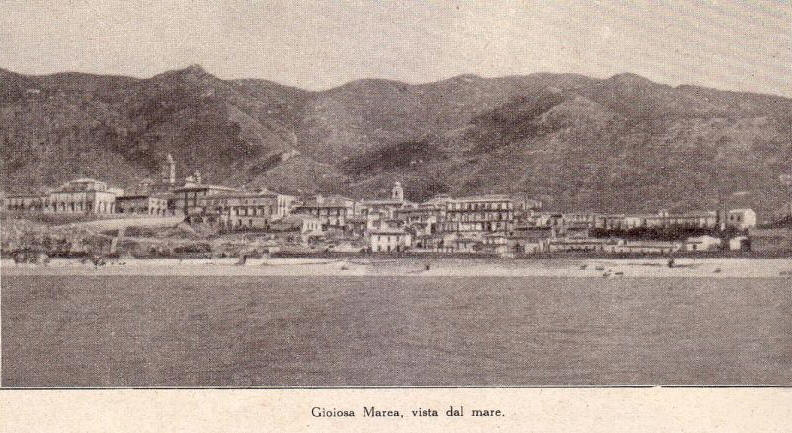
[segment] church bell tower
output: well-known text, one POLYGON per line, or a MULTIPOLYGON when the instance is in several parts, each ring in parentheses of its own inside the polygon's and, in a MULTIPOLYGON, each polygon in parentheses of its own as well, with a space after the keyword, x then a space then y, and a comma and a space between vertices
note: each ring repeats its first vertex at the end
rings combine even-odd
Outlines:
POLYGON ((391 197, 393 200, 404 201, 404 194, 403 189, 400 183, 401 182, 396 181, 392 189, 392 195, 391 197))
POLYGON ((176 167, 175 162, 171 154, 169 153, 166 158, 165 164, 163 164, 163 182, 172 185, 174 185, 176 181, 176 167))

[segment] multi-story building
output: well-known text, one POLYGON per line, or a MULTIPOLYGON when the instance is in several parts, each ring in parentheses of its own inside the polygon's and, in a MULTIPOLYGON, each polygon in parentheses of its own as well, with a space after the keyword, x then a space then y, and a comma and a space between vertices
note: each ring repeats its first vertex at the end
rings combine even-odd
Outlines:
POLYGON ((310 215, 316 217, 321 222, 323 232, 330 229, 337 230, 345 230, 347 226, 347 218, 356 214, 356 202, 352 199, 336 195, 325 197, 321 195, 316 195, 295 206, 292 213, 303 215, 310 215))
POLYGON ((269 228, 272 223, 280 220, 289 215, 295 197, 288 195, 265 190, 255 193, 238 193, 211 195, 199 200, 208 215, 219 215, 219 222, 230 228, 269 228))
POLYGON ((524 223, 514 227, 508 238, 509 247, 509 251, 516 254, 537 253, 545 251, 549 240, 556 237, 557 232, 557 228, 552 226, 551 227, 530 225, 524 223))
POLYGON ((198 182, 187 182, 184 186, 174 189, 172 198, 168 203, 174 213, 180 213, 186 216, 193 215, 212 214, 216 207, 214 203, 211 199, 215 196, 230 195, 240 193, 237 189, 219 185, 205 184, 198 182))
POLYGON ((365 216, 379 214, 378 219, 391 219, 395 218, 395 212, 409 204, 405 201, 403 188, 399 182, 396 181, 391 191, 391 197, 384 199, 371 199, 361 201, 356 209, 358 213, 365 216))
POLYGON ((594 227, 605 229, 657 228, 715 228, 717 225, 718 217, 716 212, 710 211, 702 211, 673 214, 662 210, 656 214, 598 214, 594 216, 594 227))
POLYGON ((5 197, 3 203, 3 209, 7 211, 18 212, 41 212, 43 208, 44 199, 41 195, 31 194, 19 194, 15 195, 10 195, 5 197))
POLYGON ((412 229, 417 236, 428 236, 436 234, 440 231, 440 225, 446 214, 445 206, 427 203, 417 205, 412 205, 395 210, 393 216, 395 220, 403 221, 406 226, 412 229))
POLYGON ((662 227, 661 219, 663 218, 658 215, 648 214, 629 214, 624 216, 623 221, 623 228, 629 229, 636 228, 658 227, 662 227))
POLYGON ((321 225, 318 219, 307 215, 287 215, 287 216, 272 223, 271 226, 273 231, 282 231, 280 232, 292 231, 299 232, 305 242, 312 236, 318 236, 322 234, 321 225))
POLYGON ((404 251, 410 248, 412 244, 412 235, 402 228, 396 227, 385 227, 369 231, 369 243, 371 251, 376 253, 381 252, 399 252, 404 251))
POLYGON ((714 228, 717 223, 717 214, 713 211, 696 211, 678 214, 674 214, 661 210, 657 216, 648 219, 648 226, 659 227, 698 228, 714 228))
POLYGON ((116 197, 115 211, 120 214, 152 215, 153 216, 166 216, 168 213, 168 200, 166 196, 154 194, 156 195, 127 195, 116 197))
POLYGON ((568 213, 563 213, 561 218, 563 226, 567 228, 580 229, 589 229, 595 227, 597 214, 591 212, 572 212, 568 213))
POLYGON ((44 199, 43 206, 43 212, 73 214, 77 213, 94 214, 110 214, 115 212, 115 204, 117 196, 123 195, 123 191, 119 189, 108 188, 106 183, 90 178, 82 178, 67 182, 59 187, 50 191, 44 199))
POLYGON ((346 231, 353 236, 357 236, 361 237, 365 235, 366 231, 373 228, 379 227, 379 224, 375 227, 372 221, 367 216, 361 215, 350 215, 352 216, 347 216, 345 220, 346 224, 345 231, 346 231))
POLYGON ((509 240, 507 235, 503 233, 498 232, 496 233, 489 233, 484 236, 483 241, 482 251, 491 253, 500 254, 513 253, 509 249, 509 240))
POLYGON ((744 230, 756 227, 757 221, 756 213, 751 209, 732 209, 728 211, 728 215, 725 222, 727 226, 736 228, 742 230, 744 230))
POLYGON ((507 196, 499 194, 490 194, 456 198, 447 201, 444 221, 440 224, 443 232, 455 232, 474 239, 482 239, 485 234, 498 232, 507 233, 511 230, 514 219, 513 201, 507 196))
POLYGON ((616 230, 624 228, 624 224, 625 214, 599 214, 595 216, 595 228, 610 230, 616 230))
POLYGON ((529 215, 524 215, 520 222, 530 226, 541 227, 553 227, 560 228, 564 222, 564 214, 557 212, 534 212, 529 215))

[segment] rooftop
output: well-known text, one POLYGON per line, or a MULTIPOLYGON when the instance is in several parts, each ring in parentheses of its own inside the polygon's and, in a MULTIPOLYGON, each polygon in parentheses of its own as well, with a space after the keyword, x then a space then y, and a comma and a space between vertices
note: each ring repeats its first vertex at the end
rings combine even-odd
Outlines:
POLYGON ((466 196, 455 198, 448 199, 450 201, 454 201, 458 202, 463 201, 511 201, 511 197, 505 194, 484 194, 480 195, 476 195, 466 196))
POLYGON ((381 228, 377 229, 371 229, 369 232, 373 234, 407 234, 407 233, 404 229, 398 228, 381 228))
POLYGON ((210 189, 227 191, 236 192, 240 192, 238 189, 230 187, 220 185, 206 184, 192 184, 188 186, 187 185, 176 189, 173 191, 178 192, 193 191, 210 189))

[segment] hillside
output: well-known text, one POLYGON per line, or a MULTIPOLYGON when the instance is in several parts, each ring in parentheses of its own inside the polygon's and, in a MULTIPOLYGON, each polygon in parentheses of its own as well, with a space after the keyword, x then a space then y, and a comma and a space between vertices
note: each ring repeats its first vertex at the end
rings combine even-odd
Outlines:
POLYGON ((265 186, 290 192, 341 192, 359 197, 386 194, 393 180, 401 180, 410 198, 423 199, 437 193, 513 192, 539 197, 555 210, 644 211, 713 208, 719 196, 741 191, 731 204, 752 206, 765 214, 780 205, 786 193, 778 182, 778 174, 792 171, 792 100, 774 96, 721 91, 693 86, 670 87, 628 73, 600 80, 572 74, 538 74, 487 79, 468 74, 433 83, 414 85, 385 80, 358 80, 333 89, 313 93, 264 80, 221 80, 196 65, 145 79, 72 73, 29 77, 0 69, 0 138, 4 192, 23 192, 57 184, 76 176, 95 176, 123 186, 158 173, 158 163, 167 152, 175 155, 181 176, 198 168, 208 181, 234 185, 265 186))

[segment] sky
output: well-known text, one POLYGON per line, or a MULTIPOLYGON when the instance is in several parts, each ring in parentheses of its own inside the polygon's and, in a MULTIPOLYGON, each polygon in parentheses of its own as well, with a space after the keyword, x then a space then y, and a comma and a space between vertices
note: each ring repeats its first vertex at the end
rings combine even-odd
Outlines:
POLYGON ((628 71, 668 85, 693 84, 723 89, 776 94, 792 97, 792 0, 756 1, 574 1, 361 1, 229 0, 225 1, 73 0, 0 0, 0 67, 25 74, 41 74, 72 71, 145 77, 197 63, 219 78, 261 78, 313 90, 329 88, 360 78, 384 78, 416 83, 435 81, 466 73, 489 77, 540 72, 570 72, 601 78, 628 71))

